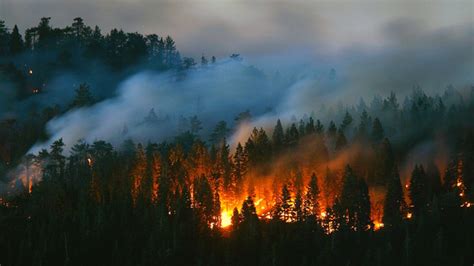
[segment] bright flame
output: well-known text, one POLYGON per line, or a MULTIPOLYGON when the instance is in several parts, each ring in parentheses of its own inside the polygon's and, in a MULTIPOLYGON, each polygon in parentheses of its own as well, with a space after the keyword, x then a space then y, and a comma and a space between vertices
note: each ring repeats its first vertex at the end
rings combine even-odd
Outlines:
POLYGON ((263 200, 263 198, 258 199, 255 203, 255 206, 258 206, 263 200))
POLYGON ((29 69, 28 74, 31 75, 33 74, 33 70, 31 69, 29 69))
POLYGON ((224 228, 230 226, 232 223, 232 211, 222 211, 221 214, 221 227, 224 228))
POLYGON ((407 219, 411 219, 412 217, 412 213, 407 213, 407 217, 406 215, 407 219))
POLYGON ((380 229, 384 227, 384 223, 378 222, 374 222, 374 229, 376 230, 380 229))

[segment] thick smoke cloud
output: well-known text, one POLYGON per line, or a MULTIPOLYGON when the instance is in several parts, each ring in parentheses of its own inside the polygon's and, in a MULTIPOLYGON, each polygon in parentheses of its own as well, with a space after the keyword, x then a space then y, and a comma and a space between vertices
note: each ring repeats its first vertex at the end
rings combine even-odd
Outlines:
POLYGON ((462 91, 473 85, 474 54, 472 50, 473 27, 461 26, 428 32, 410 26, 404 22, 396 21, 386 28, 386 39, 407 40, 404 45, 390 45, 377 49, 369 50, 358 47, 351 48, 336 56, 317 56, 311 62, 296 53, 271 57, 265 56, 259 58, 262 67, 258 69, 247 64, 231 60, 221 60, 218 64, 178 74, 174 73, 158 74, 151 72, 143 72, 132 76, 120 85, 117 96, 104 101, 92 107, 72 111, 61 117, 55 119, 48 124, 48 130, 52 137, 50 142, 36 146, 30 151, 35 152, 61 137, 70 145, 81 138, 90 141, 103 138, 117 144, 126 137, 145 142, 149 140, 157 141, 169 138, 183 131, 183 119, 196 115, 202 120, 207 131, 201 133, 206 140, 208 132, 219 120, 226 120, 232 127, 234 116, 249 109, 253 116, 253 124, 242 128, 233 136, 232 141, 245 139, 244 130, 256 126, 271 127, 278 117, 289 121, 293 115, 300 116, 314 112, 324 121, 333 118, 324 113, 317 113, 325 106, 334 106, 339 103, 352 104, 364 97, 367 102, 375 95, 387 96, 391 91, 396 92, 400 101, 418 85, 432 95, 440 93, 450 84, 462 91), (145 117, 153 107, 158 119, 153 123, 145 123, 145 117))
MULTIPOLYGON (((48 130, 52 135, 51 141, 62 137, 69 146, 80 138, 90 142, 100 138, 111 141, 116 144, 125 138, 143 141, 152 140, 161 140, 174 136, 184 129, 180 124, 182 120, 197 115, 207 127, 221 120, 231 121, 235 115, 248 109, 257 114, 265 112, 269 104, 277 102, 282 96, 283 91, 276 87, 272 88, 264 74, 252 67, 244 66, 237 62, 227 61, 216 65, 187 72, 185 78, 175 73, 158 74, 151 72, 145 72, 136 74, 119 86, 118 96, 99 103, 91 107, 74 110, 62 116, 51 121, 48 125, 48 130), (152 108, 157 116, 147 116, 152 108)), ((43 145, 33 147, 32 152, 38 151, 43 145)))

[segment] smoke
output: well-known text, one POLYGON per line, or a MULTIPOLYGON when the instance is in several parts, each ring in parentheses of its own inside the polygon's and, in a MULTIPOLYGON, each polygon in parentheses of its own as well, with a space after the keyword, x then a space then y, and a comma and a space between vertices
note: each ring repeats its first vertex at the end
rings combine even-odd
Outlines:
MULTIPOLYGON (((450 83, 462 90, 473 84, 474 55, 472 48, 473 29, 469 25, 427 32, 404 22, 396 21, 385 28, 387 40, 400 40, 398 44, 394 41, 380 49, 367 50, 360 47, 348 49, 340 54, 316 57, 313 63, 292 54, 275 56, 270 61, 266 55, 257 60, 259 68, 251 66, 248 61, 220 60, 217 64, 198 68, 185 72, 156 73, 147 71, 140 72, 127 79, 118 86, 117 95, 88 108, 73 110, 46 125, 51 138, 48 142, 35 145, 29 152, 35 152, 48 146, 54 139, 63 138, 68 147, 80 139, 91 141, 102 139, 118 144, 126 138, 144 142, 168 139, 188 129, 187 119, 196 114, 203 123, 204 129, 201 133, 205 140, 214 125, 221 120, 227 121, 235 133, 231 139, 233 143, 244 140, 252 126, 271 128, 278 118, 289 122, 293 116, 300 117, 314 112, 318 118, 329 120, 330 113, 321 111, 324 106, 333 106, 338 103, 353 104, 362 97, 368 99, 376 95, 386 96, 392 91, 396 92, 399 99, 411 93, 414 86, 419 85, 430 94, 440 93, 450 83), (240 129, 232 122, 236 115, 248 109, 254 117, 240 129), (145 119, 152 108, 157 116, 145 119)), ((69 82, 74 78, 61 76, 69 82)), ((100 75, 108 75, 104 70, 100 75)))
POLYGON ((243 65, 237 62, 227 61, 209 67, 178 74, 172 72, 161 74, 146 71, 132 76, 120 85, 117 92, 117 96, 103 101, 91 107, 73 110, 64 115, 53 120, 47 125, 47 130, 52 136, 50 141, 33 147, 29 152, 35 152, 47 146, 54 140, 63 138, 68 147, 79 139, 90 141, 104 139, 116 144, 126 138, 142 141, 152 141, 163 140, 177 135, 182 129, 187 130, 186 126, 180 125, 185 119, 195 115, 202 121, 206 129, 220 120, 230 121, 240 112, 249 109, 258 114, 265 112, 268 105, 263 103, 264 99, 270 104, 276 102, 282 92, 278 87, 271 88, 264 74, 254 68, 243 65), (148 115, 153 108, 154 114, 148 115))
POLYGON ((21 31, 32 25, 36 24, 40 17, 52 17, 56 25, 70 25, 74 17, 81 16, 91 25, 100 25, 106 31, 116 27, 132 32, 158 33, 162 36, 171 35, 178 42, 180 51, 187 55, 199 56, 203 53, 220 57, 236 52, 248 55, 259 56, 266 54, 279 54, 294 50, 308 49, 327 52, 357 45, 363 45, 373 48, 387 44, 382 29, 388 22, 395 20, 415 20, 428 30, 432 30, 459 24, 472 24, 472 1, 467 0, 447 1, 443 0, 421 1, 370 1, 366 0, 348 1, 274 1, 268 0, 258 1, 238 0, 240 1, 190 0, 171 1, 167 0, 84 0, 74 1, 52 0, 1 0, 0 5, 0 17, 18 24, 21 31))

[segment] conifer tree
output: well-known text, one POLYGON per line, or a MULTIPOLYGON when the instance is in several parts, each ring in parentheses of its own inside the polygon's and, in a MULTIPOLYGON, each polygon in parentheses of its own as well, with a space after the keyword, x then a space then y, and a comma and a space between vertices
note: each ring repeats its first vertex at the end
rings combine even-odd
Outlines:
POLYGON ((78 89, 76 89, 76 94, 74 99, 70 106, 72 108, 76 107, 80 107, 92 105, 95 101, 90 91, 90 89, 88 85, 84 83, 80 85, 78 89))
POLYGON ((335 149, 339 151, 343 149, 347 146, 347 140, 342 129, 339 129, 337 134, 335 146, 335 149))
POLYGON ((313 217, 318 215, 320 210, 319 209, 319 191, 316 174, 314 172, 311 176, 311 177, 310 181, 307 187, 307 190, 304 201, 304 212, 305 216, 311 216, 313 217))
POLYGON ((352 116, 350 115, 348 111, 346 111, 346 112, 341 125, 340 128, 340 130, 345 131, 351 124, 353 120, 352 116))
POLYGON ((384 135, 384 131, 381 123, 379 119, 377 118, 375 118, 373 122, 372 129, 372 140, 375 142, 379 142, 383 139, 384 135))
POLYGON ((272 138, 272 142, 275 152, 279 152, 282 147, 284 140, 284 133, 282 125, 280 119, 278 119, 277 123, 273 131, 272 138))
POLYGON ((413 206, 413 210, 415 217, 419 216, 422 212, 426 210, 426 206, 428 202, 427 195, 427 178, 424 170, 422 165, 415 165, 414 169, 411 176, 409 188, 409 194, 411 202, 413 206))
POLYGON ((403 194, 403 191, 397 167, 393 167, 387 188, 387 192, 385 197, 384 206, 383 223, 387 226, 396 226, 400 225, 402 220, 404 211, 406 207, 403 194))
POLYGON ((24 47, 24 43, 21 35, 19 32, 17 25, 15 25, 10 36, 10 40, 9 49, 11 54, 14 55, 18 54, 23 51, 24 47))

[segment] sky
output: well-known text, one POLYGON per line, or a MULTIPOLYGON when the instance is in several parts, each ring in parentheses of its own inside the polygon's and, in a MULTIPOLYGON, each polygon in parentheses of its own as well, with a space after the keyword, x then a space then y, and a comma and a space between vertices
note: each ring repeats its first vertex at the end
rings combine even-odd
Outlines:
POLYGON ((341 0, 331 1, 281 1, 259 0, 254 1, 210 0, 178 0, 172 1, 150 0, 0 0, 0 18, 6 20, 8 25, 18 24, 21 30, 36 25, 41 17, 52 17, 52 25, 61 26, 69 25, 74 17, 81 16, 88 25, 99 25, 105 33, 114 27, 145 33, 156 33, 160 35, 171 35, 176 41, 179 49, 184 55, 195 56, 207 55, 226 56, 233 53, 239 53, 251 57, 273 56, 277 54, 314 54, 337 55, 355 47, 379 48, 398 43, 403 44, 406 38, 412 38, 420 32, 431 32, 462 27, 472 28, 474 24, 474 1, 461 1, 457 0, 445 1, 391 1, 387 0, 371 1, 341 0), (401 35, 399 29, 407 24, 409 25, 401 35))

